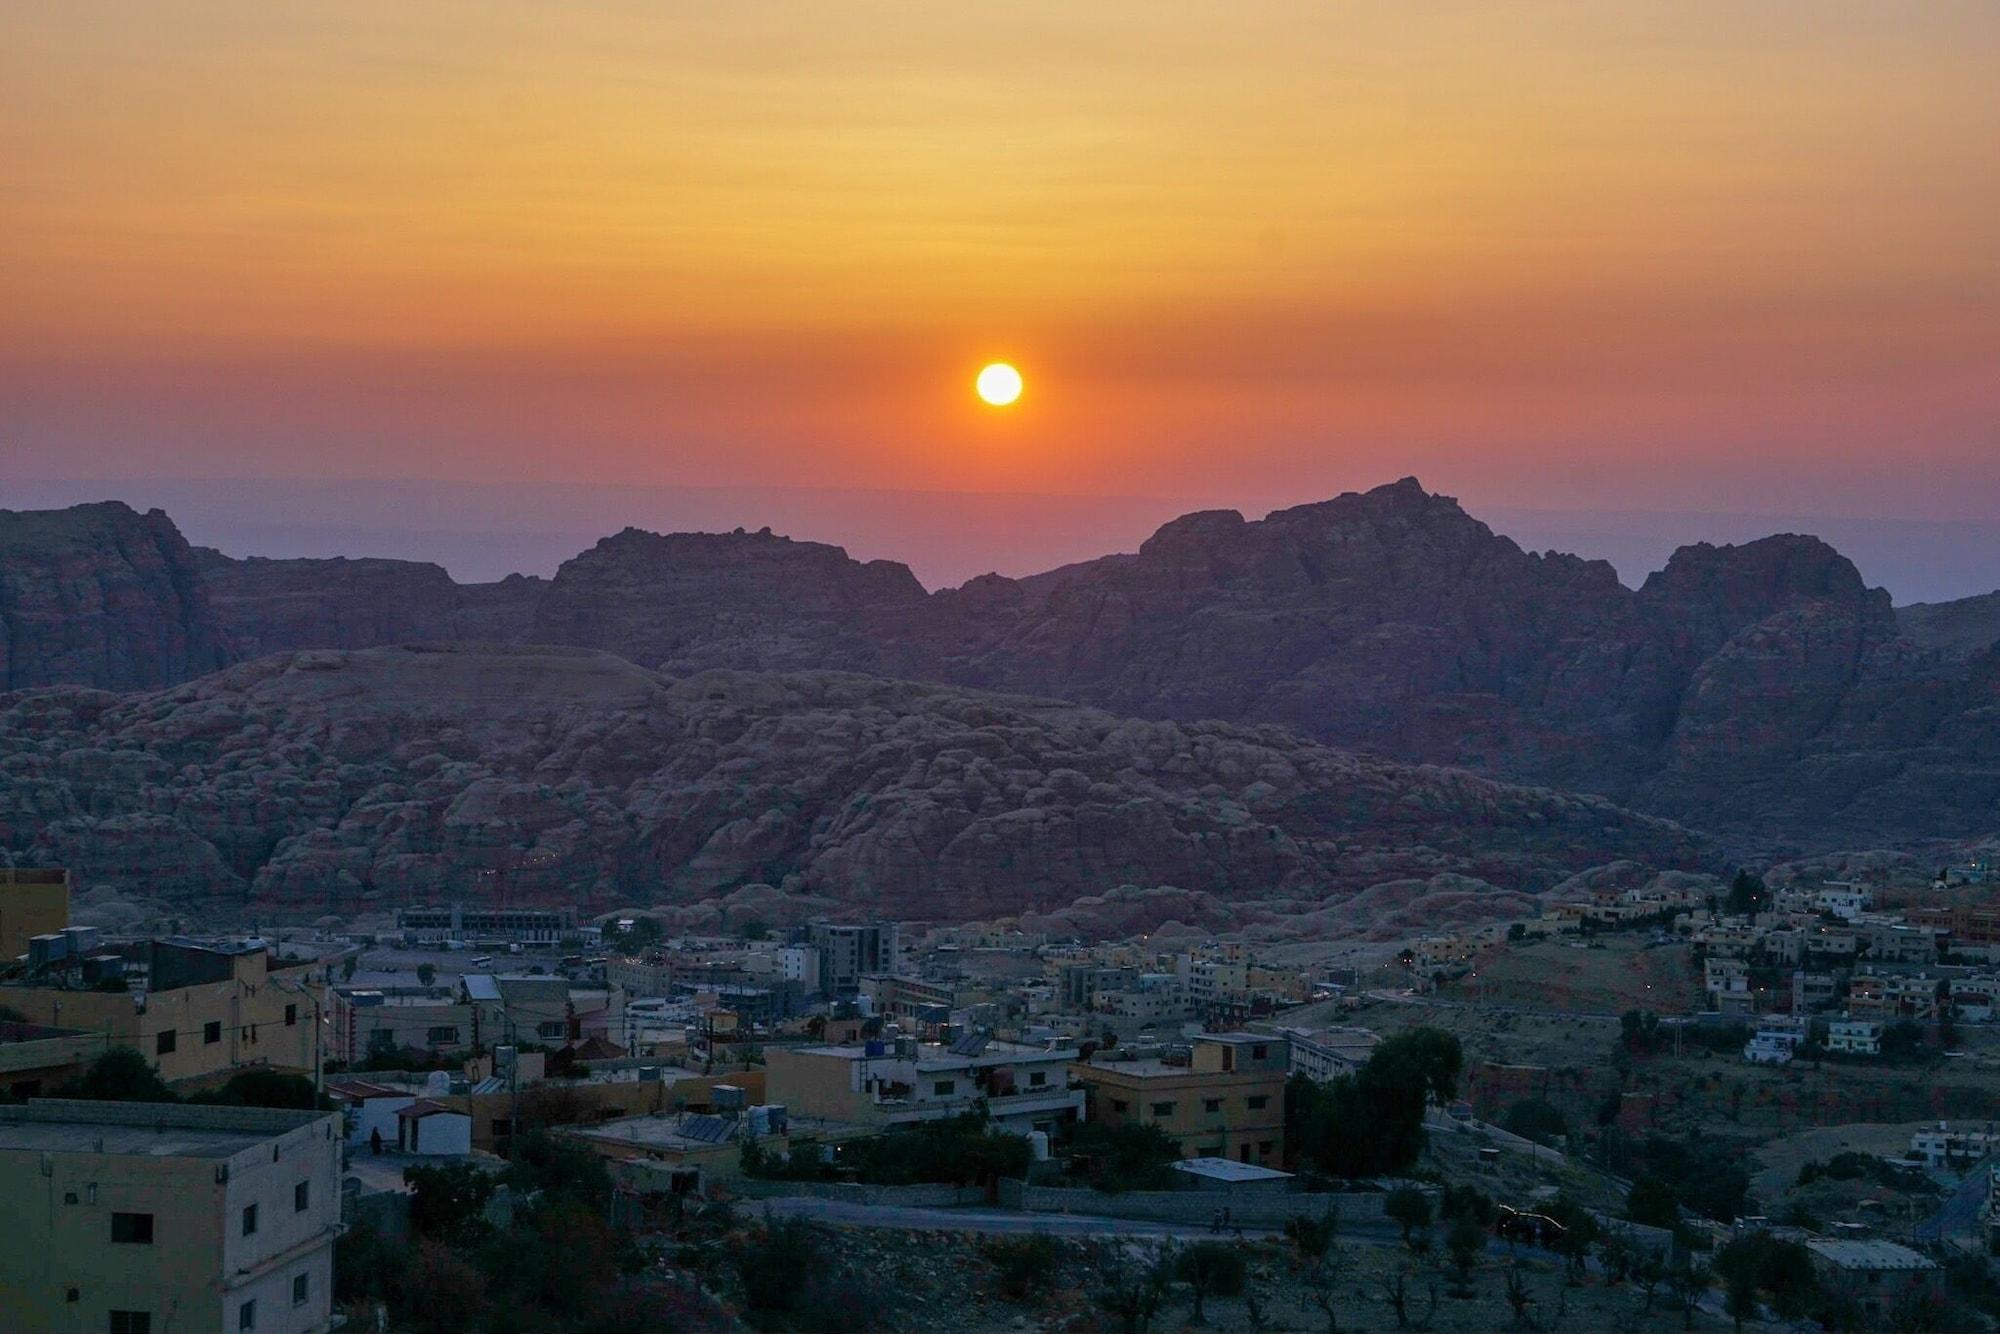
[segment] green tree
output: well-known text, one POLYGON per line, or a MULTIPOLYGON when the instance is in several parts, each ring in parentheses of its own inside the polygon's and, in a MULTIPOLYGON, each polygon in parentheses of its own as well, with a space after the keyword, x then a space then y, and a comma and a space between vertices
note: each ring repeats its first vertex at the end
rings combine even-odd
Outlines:
POLYGON ((435 966, 426 962, 420 964, 416 970, 417 977, 421 986, 428 988, 434 984, 437 975, 435 966))
POLYGON ((332 1105, 317 1092, 311 1079, 305 1076, 265 1069, 252 1069, 237 1072, 217 1089, 191 1097, 189 1101, 227 1105, 296 1110, 314 1110, 332 1105))
POLYGON ((1099 1281, 1093 1292, 1093 1302, 1116 1320, 1123 1334, 1147 1334, 1169 1296, 1178 1268, 1178 1253, 1172 1241, 1162 1241, 1135 1263, 1118 1247, 1107 1247, 1099 1267, 1099 1281))
POLYGON ((1047 1233, 1037 1232, 1023 1237, 996 1238, 983 1246, 983 1253, 996 1269, 996 1283, 1005 1299, 1014 1302, 1022 1302, 1046 1293, 1054 1284, 1061 1261, 1061 1253, 1057 1241, 1047 1233))
POLYGON ((451 1243, 460 1243, 483 1237, 489 1228, 482 1215, 499 1184, 495 1175, 469 1163, 445 1163, 433 1165, 414 1165, 404 1169, 404 1181, 411 1188, 410 1223, 413 1233, 451 1243))
POLYGON ((94 1100, 162 1103, 179 1101, 178 1097, 161 1079, 150 1063, 135 1049, 128 1046, 113 1046, 93 1060, 81 1076, 55 1090, 58 1097, 94 1100))
POLYGON ((1672 1187, 1660 1178, 1648 1174, 1635 1179, 1628 1193, 1624 1217, 1634 1222, 1655 1227, 1672 1228, 1680 1221, 1677 1197, 1672 1187))
POLYGON ((1469 1296, 1469 1282, 1471 1271, 1486 1247, 1488 1236, 1485 1228, 1469 1213, 1460 1213, 1453 1220, 1446 1234, 1446 1249, 1453 1267, 1455 1281, 1454 1296, 1469 1296))
POLYGON ((1204 1241, 1189 1246, 1181 1252, 1176 1272, 1179 1278, 1188 1284, 1193 1301, 1192 1324, 1205 1323, 1205 1302, 1209 1296, 1233 1296, 1242 1292, 1247 1272, 1247 1265, 1241 1252, 1225 1242, 1204 1241))
POLYGON ((1770 895, 1767 887, 1761 878, 1745 870, 1739 870, 1732 883, 1723 905, 1724 911, 1731 914, 1745 915, 1764 910, 1770 904, 1770 895))
POLYGON ((1288 1082, 1286 1093, 1287 1130, 1304 1160, 1332 1174, 1348 1177, 1376 1176, 1404 1172, 1418 1160, 1425 1143, 1423 1120, 1428 1102, 1448 1103, 1454 1096, 1464 1057, 1456 1036, 1435 1029, 1415 1028, 1384 1041, 1358 1071, 1322 1084, 1297 1076, 1288 1082))
POLYGON ((1414 1237, 1419 1230, 1428 1228, 1432 1220, 1432 1206, 1429 1198, 1420 1188, 1404 1186, 1390 1191, 1383 1202, 1384 1214, 1399 1225, 1404 1244, 1415 1250, 1414 1237))
POLYGON ((1557 1139, 1568 1135, 1567 1124, 1561 1112, 1547 1101, 1539 1098, 1526 1098, 1513 1103, 1502 1116, 1501 1127, 1510 1133, 1543 1145, 1552 1145, 1557 1139))

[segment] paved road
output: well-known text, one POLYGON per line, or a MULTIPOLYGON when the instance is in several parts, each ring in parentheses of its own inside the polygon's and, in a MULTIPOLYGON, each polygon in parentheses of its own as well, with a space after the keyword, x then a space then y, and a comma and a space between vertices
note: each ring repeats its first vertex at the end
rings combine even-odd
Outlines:
MULTIPOLYGON (((805 1218, 831 1225, 975 1232, 985 1234, 1047 1233, 1062 1236, 1210 1239, 1215 1236, 1205 1224, 1176 1224, 1084 1214, 1031 1212, 979 1207, 916 1207, 866 1204, 806 1197, 788 1197, 744 1202, 739 1207, 747 1212, 768 1208, 777 1216, 805 1218)), ((1362 1244, 1399 1244, 1399 1232, 1393 1227, 1366 1230, 1345 1224, 1340 1231, 1340 1241, 1362 1244)), ((1267 1238, 1283 1235, 1278 1228, 1244 1227, 1241 1236, 1267 1238)))
POLYGON ((1606 1011, 1568 1010, 1496 1003, 1477 1000, 1467 1001, 1416 995, 1410 992, 1381 989, 1368 991, 1364 994, 1370 999, 1385 1003, 1444 1009, 1466 1009, 1486 1013, 1549 1018, 1576 1019, 1616 1022, 1621 1018, 1619 1013, 1606 1011))

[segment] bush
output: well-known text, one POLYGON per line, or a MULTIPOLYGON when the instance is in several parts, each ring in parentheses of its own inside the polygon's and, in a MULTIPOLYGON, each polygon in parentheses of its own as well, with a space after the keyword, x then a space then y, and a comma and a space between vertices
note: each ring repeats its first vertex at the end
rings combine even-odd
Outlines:
POLYGON ((1510 1133, 1543 1145, 1551 1145, 1559 1138, 1567 1136, 1568 1128, 1562 1113, 1547 1101, 1537 1098, 1528 1098, 1516 1102, 1509 1107, 1501 1120, 1501 1127, 1510 1133))
POLYGON ((1414 1187, 1404 1186, 1391 1191, 1384 1200, 1384 1214, 1399 1225, 1404 1243, 1411 1244, 1414 1233, 1429 1226, 1432 1220, 1432 1209, 1429 1197, 1422 1191, 1414 1187))
POLYGON ((745 1293, 745 1304, 753 1321, 784 1319, 800 1308, 809 1277, 821 1266, 822 1248, 818 1233, 806 1220, 777 1218, 767 1213, 763 1227, 738 1245, 731 1259, 745 1293))
POLYGON ((1064 1146, 1070 1157, 1070 1173, 1087 1177, 1093 1187, 1107 1192, 1172 1189, 1182 1182, 1170 1165, 1180 1159, 1180 1145, 1158 1125, 1130 1123, 1114 1125, 1102 1122, 1086 1122, 1069 1126, 1064 1146))
POLYGON ((1048 1234, 1038 1232, 1027 1236, 992 1240, 983 1248, 986 1258, 995 1266, 997 1283, 1002 1294, 1010 1301, 1020 1302, 1047 1292, 1053 1287, 1062 1254, 1058 1243, 1048 1234))
POLYGON ((1426 1106, 1433 1100, 1443 1104, 1453 1099, 1464 1058, 1457 1037, 1440 1030, 1415 1027, 1381 1043, 1358 1071, 1321 1084, 1297 1075, 1286 1086, 1286 1130, 1304 1160, 1334 1175, 1353 1178, 1405 1172, 1417 1161, 1426 1142, 1423 1122, 1426 1106))
POLYGON ((1772 1307, 1786 1320, 1802 1318, 1815 1308, 1820 1290, 1810 1252, 1801 1243, 1779 1240, 1764 1231, 1732 1239, 1719 1251, 1713 1267, 1734 1288, 1741 1285, 1770 1294, 1772 1307))
POLYGON ((491 1173, 468 1163, 446 1163, 434 1165, 416 1165, 404 1168, 404 1180, 411 1188, 410 1223, 413 1233, 462 1243, 483 1233, 487 1227, 482 1213, 497 1189, 498 1181, 491 1173))

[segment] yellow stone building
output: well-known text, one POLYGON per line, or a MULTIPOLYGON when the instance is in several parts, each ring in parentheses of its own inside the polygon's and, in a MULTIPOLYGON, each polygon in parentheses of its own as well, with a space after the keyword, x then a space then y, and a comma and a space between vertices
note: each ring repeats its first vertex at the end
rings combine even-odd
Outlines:
POLYGON ((69 924, 70 877, 66 870, 0 868, 0 964, 26 954, 30 937, 60 931, 69 924))
POLYGON ((1184 1157, 1214 1157, 1267 1166, 1281 1162, 1284 1155, 1284 1090, 1290 1058, 1289 1043, 1282 1037, 1252 1033, 1205 1034, 1195 1039, 1190 1061, 1185 1065, 1158 1058, 1123 1060, 1103 1056, 1071 1066, 1071 1074, 1086 1090, 1088 1121, 1110 1124, 1156 1124, 1177 1141, 1184 1157))

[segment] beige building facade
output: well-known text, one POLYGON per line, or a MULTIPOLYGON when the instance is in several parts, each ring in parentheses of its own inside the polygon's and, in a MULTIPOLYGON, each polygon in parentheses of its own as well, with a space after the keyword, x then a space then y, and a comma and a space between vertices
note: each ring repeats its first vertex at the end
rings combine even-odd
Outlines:
POLYGON ((179 1334, 183 1331, 320 1334, 331 1327, 333 1245, 340 1218, 340 1140, 337 1115, 262 1109, 40 1100, 0 1109, 0 1226, 9 1242, 0 1249, 0 1285, 8 1334, 179 1334))
POLYGON ((1112 1124, 1157 1125, 1180 1144, 1183 1157, 1226 1158, 1263 1166, 1275 1165, 1284 1157, 1284 1088, 1290 1061, 1290 1043, 1273 1034, 1208 1034, 1196 1039, 1188 1065, 1158 1059, 1120 1060, 1102 1057, 1072 1066, 1072 1075, 1084 1086, 1088 1120, 1112 1124))

